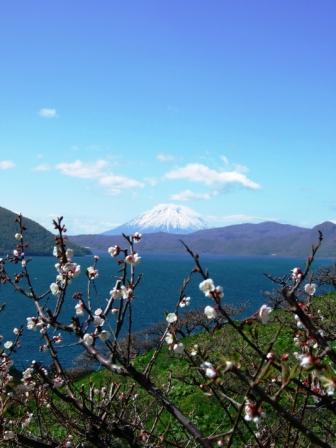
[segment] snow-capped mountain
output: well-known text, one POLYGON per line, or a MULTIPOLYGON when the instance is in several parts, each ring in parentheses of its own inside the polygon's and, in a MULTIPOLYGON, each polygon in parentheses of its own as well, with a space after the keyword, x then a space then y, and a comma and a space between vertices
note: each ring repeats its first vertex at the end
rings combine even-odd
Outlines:
POLYGON ((185 234, 204 229, 208 227, 205 221, 193 210, 184 206, 172 204, 159 204, 150 210, 128 222, 118 227, 103 233, 105 235, 115 235, 123 232, 129 234, 138 231, 142 233, 148 233, 163 232, 179 234, 185 234))

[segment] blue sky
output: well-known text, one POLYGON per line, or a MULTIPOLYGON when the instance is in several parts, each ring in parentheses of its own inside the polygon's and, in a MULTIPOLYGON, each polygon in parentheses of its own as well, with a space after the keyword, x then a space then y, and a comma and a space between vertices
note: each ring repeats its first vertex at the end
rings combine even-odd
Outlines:
POLYGON ((336 58, 335 1, 237 0, 102 1, 74 0, 70 1, 14 0, 0 3, 0 49, 1 59, 0 82, 0 172, 2 191, 0 205, 29 216, 48 226, 52 216, 64 214, 70 233, 99 232, 122 223, 160 203, 172 202, 189 206, 198 212, 214 226, 243 222, 256 222, 269 219, 310 227, 325 220, 336 220, 335 179, 336 58))

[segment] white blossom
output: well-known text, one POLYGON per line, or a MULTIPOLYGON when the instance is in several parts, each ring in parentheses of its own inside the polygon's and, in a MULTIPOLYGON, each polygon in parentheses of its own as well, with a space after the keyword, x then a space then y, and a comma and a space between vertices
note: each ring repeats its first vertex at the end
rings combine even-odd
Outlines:
POLYGON ((313 366, 314 362, 312 355, 308 354, 300 354, 296 355, 297 358, 301 367, 305 369, 308 369, 313 366))
POLYGON ((132 241, 135 243, 139 243, 142 237, 142 234, 138 232, 135 232, 132 236, 132 241))
POLYGON ((125 258, 125 262, 129 264, 134 265, 138 264, 141 260, 141 257, 137 254, 139 253, 132 253, 134 254, 127 255, 125 258))
POLYGON ((172 334, 169 332, 167 332, 165 338, 165 342, 169 345, 170 345, 174 342, 174 338, 172 334))
POLYGON ((76 315, 84 315, 84 306, 82 302, 75 304, 75 309, 76 315))
POLYGON ((303 329, 301 330, 305 329, 305 326, 304 325, 297 314, 294 314, 294 317, 297 323, 297 328, 299 329, 303 329))
POLYGON ((180 302, 179 305, 182 308, 190 305, 191 299, 190 297, 183 297, 180 302))
POLYGON ((120 247, 117 245, 113 246, 112 246, 108 248, 108 253, 113 257, 117 256, 120 252, 120 247))
POLYGON ((61 387, 64 383, 64 381, 61 376, 55 376, 53 380, 53 385, 56 389, 57 388, 61 387))
POLYGON ((30 330, 36 330, 38 321, 39 320, 35 317, 28 317, 27 319, 26 317, 27 323, 27 329, 30 330))
POLYGON ((318 286, 314 283, 309 283, 304 286, 304 290, 307 295, 312 296, 315 294, 317 287, 318 286))
POLYGON ((132 288, 128 287, 127 289, 124 285, 122 285, 118 288, 114 287, 110 292, 111 297, 115 299, 123 299, 125 300, 131 298, 133 294, 133 292, 132 288))
POLYGON ((94 339, 92 335, 87 333, 83 335, 83 341, 85 345, 89 346, 93 345, 94 339))
POLYGON ((212 291, 215 289, 215 285, 212 279, 208 278, 209 279, 206 279, 199 284, 199 288, 206 296, 210 295, 211 291, 212 291))
POLYGON ((58 257, 61 255, 61 251, 59 247, 58 246, 54 246, 53 251, 53 256, 58 257))
POLYGON ((14 343, 11 341, 6 341, 4 344, 4 348, 7 349, 11 349, 13 347, 14 343))
POLYGON ((258 423, 260 419, 261 413, 260 407, 259 409, 256 404, 257 403, 251 402, 253 401, 248 400, 245 405, 244 408, 245 414, 244 419, 247 421, 253 421, 254 423, 258 423))
POLYGON ((212 291, 214 295, 218 298, 222 298, 224 297, 224 293, 223 288, 222 286, 216 286, 214 290, 215 291, 212 291))
POLYGON ((210 306, 206 306, 204 309, 204 313, 208 319, 215 319, 217 315, 217 313, 214 307, 210 306))
POLYGON ((53 295, 58 295, 60 293, 60 289, 58 284, 54 282, 50 284, 50 290, 53 295))
POLYGON ((303 273, 300 267, 296 267, 291 270, 291 276, 294 281, 298 281, 302 277, 303 273))
POLYGON ((207 361, 205 362, 203 362, 200 367, 204 372, 207 377, 213 379, 211 378, 215 378, 217 375, 216 369, 214 368, 213 364, 207 361))
POLYGON ((182 343, 175 343, 173 347, 173 351, 178 354, 183 354, 184 350, 184 344, 182 343))
POLYGON ((97 278, 99 275, 99 271, 92 266, 89 266, 87 269, 87 274, 89 278, 90 279, 92 280, 97 278))
POLYGON ((17 240, 21 240, 22 238, 22 234, 20 233, 16 233, 15 236, 16 241, 17 240))
POLYGON ((261 306, 258 312, 258 316, 260 320, 263 324, 265 324, 269 321, 270 315, 270 314, 273 310, 273 309, 265 304, 261 306))
POLYGON ((198 353, 198 348, 199 348, 197 344, 195 344, 192 349, 190 353, 191 356, 195 357, 198 353))
POLYGON ((177 315, 174 313, 168 313, 166 317, 166 321, 169 323, 173 323, 177 321, 177 315))
POLYGON ((99 315, 95 315, 93 318, 94 325, 97 327, 103 326, 105 322, 105 319, 99 315))
POLYGON ((111 335, 109 331, 105 330, 102 330, 98 335, 99 338, 104 342, 109 339, 111 335))
POLYGON ((67 248, 66 251, 66 256, 69 262, 70 260, 71 262, 71 260, 74 255, 74 250, 70 248, 67 248))

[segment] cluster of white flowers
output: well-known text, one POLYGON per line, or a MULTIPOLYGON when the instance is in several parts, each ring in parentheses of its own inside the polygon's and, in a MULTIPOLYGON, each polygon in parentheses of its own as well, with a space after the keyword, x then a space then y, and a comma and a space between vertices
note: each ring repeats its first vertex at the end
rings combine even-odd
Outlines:
MULTIPOLYGON (((210 278, 203 280, 199 285, 199 289, 203 292, 205 296, 209 298, 213 298, 215 301, 219 301, 224 295, 224 294, 222 286, 215 286, 215 285, 214 281, 210 278)), ((217 309, 212 306, 209 305, 204 308, 204 312, 205 316, 209 319, 215 319, 217 316, 217 309)))
POLYGON ((204 372, 205 376, 206 376, 211 379, 215 378, 217 376, 217 372, 215 368, 211 362, 205 361, 200 366, 200 367, 204 372))
POLYGON ((130 286, 126 287, 123 285, 117 285, 119 286, 115 286, 110 292, 110 294, 111 298, 116 299, 118 299, 129 300, 133 298, 133 290, 130 286))
POLYGON ((65 255, 66 257, 66 262, 63 261, 62 256, 62 251, 59 245, 55 246, 54 245, 53 254, 55 257, 59 258, 59 262, 55 264, 55 268, 58 274, 57 274, 55 282, 50 284, 50 290, 52 294, 56 296, 60 294, 66 283, 70 284, 72 280, 80 275, 81 271, 81 266, 73 261, 72 260, 74 253, 73 249, 70 248, 66 249, 65 255))
POLYGON ((302 278, 303 274, 303 273, 300 267, 296 267, 291 270, 291 276, 293 281, 298 281, 302 278))
POLYGON ((305 353, 307 354, 302 353, 298 354, 299 353, 294 353, 294 355, 297 359, 298 360, 300 365, 302 368, 307 369, 311 368, 314 364, 314 357, 309 353, 305 353))
POLYGON ((36 387, 36 382, 35 382, 33 377, 34 373, 34 369, 33 367, 29 367, 23 371, 22 374, 22 378, 21 380, 25 387, 27 391, 34 389, 35 385, 36 387))
POLYGON ((183 308, 190 305, 191 299, 190 297, 183 297, 180 302, 179 305, 182 309, 183 308))
POLYGON ((141 260, 141 256, 137 255, 139 254, 135 252, 126 256, 124 261, 128 264, 133 265, 137 265, 141 260))
POLYGON ((94 325, 97 327, 100 327, 104 325, 105 321, 104 314, 103 315, 103 310, 100 308, 99 308, 95 310, 93 318, 94 325))
POLYGON ((49 328, 49 324, 45 324, 40 317, 28 317, 26 318, 27 322, 27 329, 35 331, 38 330, 43 334, 49 328))

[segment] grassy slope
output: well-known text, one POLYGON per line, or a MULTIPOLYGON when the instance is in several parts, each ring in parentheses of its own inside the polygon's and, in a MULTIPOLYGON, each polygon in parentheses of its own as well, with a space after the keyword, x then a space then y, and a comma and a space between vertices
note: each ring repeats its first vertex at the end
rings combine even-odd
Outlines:
MULTIPOLYGON (((166 390, 170 382, 168 396, 182 411, 186 415, 188 415, 204 434, 209 435, 214 432, 225 432, 229 427, 228 416, 213 396, 207 396, 207 380, 203 379, 204 385, 204 392, 192 384, 191 378, 202 379, 196 367, 192 368, 182 356, 171 353, 166 345, 162 350, 152 371, 151 379, 158 386, 166 390)), ((203 333, 183 340, 187 350, 198 344, 199 352, 203 352, 203 358, 209 360, 217 367, 224 366, 226 360, 238 360, 242 363, 253 365, 255 356, 243 340, 228 325, 212 334, 203 333)), ((264 351, 268 352, 270 342, 279 331, 279 336, 271 349, 276 354, 290 353, 288 364, 289 368, 297 364, 292 354, 297 349, 293 343, 293 334, 296 326, 293 318, 288 311, 283 310, 274 312, 271 320, 267 325, 255 324, 243 326, 245 334, 253 338, 254 342, 264 351)), ((121 377, 104 370, 99 370, 82 378, 75 383, 79 391, 83 386, 87 391, 89 387, 99 388, 112 382, 121 384, 119 393, 129 390, 132 381, 121 377)), ((314 307, 326 316, 332 316, 329 320, 325 318, 325 325, 334 325, 332 317, 336 311, 336 295, 331 294, 322 298, 316 298, 314 307)), ((139 407, 147 410, 146 428, 150 428, 154 418, 150 410, 154 409, 152 398, 135 385, 134 393, 138 394, 137 402, 139 407)), ((161 416, 159 428, 166 429, 177 439, 183 440, 184 435, 180 427, 165 410, 161 416)), ((242 386, 238 384, 236 379, 226 375, 223 387, 229 394, 239 401, 242 396, 242 386)), ((134 364, 138 370, 143 370, 151 357, 152 352, 136 357, 134 364)), ((263 405, 268 421, 278 422, 278 418, 267 405, 263 405)), ((56 438, 66 435, 65 429, 57 424, 53 423, 53 432, 56 438)), ((280 402, 287 407, 291 404, 292 393, 290 392, 280 402)), ((233 446, 238 447, 244 446, 241 441, 236 440, 233 446)), ((303 439, 297 443, 297 447, 306 446, 303 439)), ((233 417, 236 413, 232 408, 228 410, 233 417)), ((320 427, 313 428, 318 432, 320 427)), ((242 427, 242 434, 246 432, 242 427)), ((29 428, 34 431, 33 427, 29 428)))

